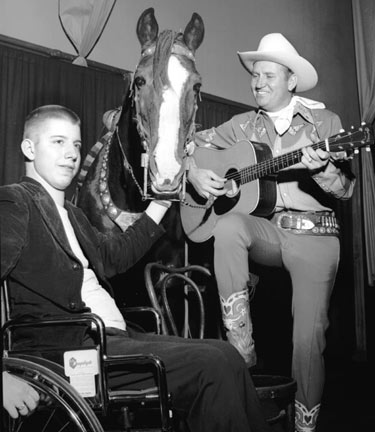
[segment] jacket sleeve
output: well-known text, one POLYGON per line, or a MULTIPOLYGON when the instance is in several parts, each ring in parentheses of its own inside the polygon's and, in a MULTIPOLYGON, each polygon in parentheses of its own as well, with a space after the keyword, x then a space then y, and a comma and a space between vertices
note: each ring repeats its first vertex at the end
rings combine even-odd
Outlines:
MULTIPOLYGON (((336 160, 331 158, 324 170, 314 175, 313 178, 318 185, 327 193, 338 199, 348 199, 352 196, 355 184, 355 176, 351 171, 348 161, 344 160, 336 160)), ((318 128, 321 141, 322 140, 331 137, 339 133, 342 128, 340 119, 335 113, 330 113, 331 115, 326 121, 318 122, 321 126, 318 128)))
POLYGON ((132 225, 128 227, 126 231, 118 234, 107 235, 102 233, 90 224, 82 211, 79 217, 84 224, 87 237, 85 241, 86 244, 95 244, 96 252, 99 256, 100 266, 103 272, 107 278, 126 272, 130 268, 137 263, 152 246, 165 232, 164 228, 156 223, 145 213, 132 225))
POLYGON ((1 280, 4 280, 15 266, 18 260, 27 239, 27 231, 29 216, 29 212, 28 207, 20 192, 10 186, 5 186, 0 188, 0 244, 1 248, 0 252, 1 266, 1 280))
POLYGON ((155 223, 145 212, 139 219, 124 232, 113 238, 107 239, 102 243, 101 248, 102 255, 105 266, 105 271, 108 278, 116 274, 124 272, 136 264, 159 238, 165 233, 163 228, 155 223))

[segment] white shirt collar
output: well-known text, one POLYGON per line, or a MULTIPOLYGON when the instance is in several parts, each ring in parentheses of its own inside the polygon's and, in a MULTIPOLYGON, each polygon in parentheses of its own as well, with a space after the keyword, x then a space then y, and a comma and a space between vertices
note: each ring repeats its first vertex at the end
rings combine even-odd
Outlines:
POLYGON ((271 118, 274 123, 276 131, 280 136, 284 134, 289 128, 291 124, 294 113, 294 108, 297 103, 298 102, 310 109, 323 109, 326 107, 323 103, 309 99, 294 95, 288 105, 280 110, 276 112, 266 112, 269 117, 271 118))

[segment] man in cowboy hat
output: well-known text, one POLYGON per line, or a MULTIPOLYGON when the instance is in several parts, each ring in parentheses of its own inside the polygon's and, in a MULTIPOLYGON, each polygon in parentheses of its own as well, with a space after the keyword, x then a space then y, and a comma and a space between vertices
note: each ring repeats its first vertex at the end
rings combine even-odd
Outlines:
MULTIPOLYGON (((233 209, 219 216, 212 231, 214 238, 214 267, 222 309, 222 316, 228 339, 239 351, 250 366, 256 363, 249 303, 249 262, 275 267, 284 267, 290 274, 292 284, 293 342, 292 376, 297 380, 296 409, 296 431, 315 431, 324 383, 323 353, 325 346, 325 332, 328 326, 328 306, 336 275, 340 255, 339 226, 333 211, 333 200, 351 198, 355 181, 346 161, 335 161, 328 152, 319 148, 315 150, 311 145, 338 133, 342 127, 339 117, 325 108, 324 104, 298 96, 294 93, 310 90, 317 84, 318 75, 311 63, 302 57, 282 34, 274 33, 263 37, 256 51, 238 52, 240 61, 251 76, 250 86, 259 109, 237 115, 220 126, 201 132, 195 136, 195 149, 190 161, 188 180, 202 197, 214 199, 222 195, 238 193, 234 182, 229 192, 225 182, 224 173, 216 173, 210 169, 199 168, 199 148, 230 149, 243 139, 269 146, 270 159, 301 148, 300 158, 279 171, 274 187, 275 199, 266 218, 233 209)), ((229 157, 230 152, 221 153, 212 151, 212 157, 229 157)), ((236 161, 242 168, 255 162, 236 161)), ((259 197, 260 203, 272 196, 259 197)))

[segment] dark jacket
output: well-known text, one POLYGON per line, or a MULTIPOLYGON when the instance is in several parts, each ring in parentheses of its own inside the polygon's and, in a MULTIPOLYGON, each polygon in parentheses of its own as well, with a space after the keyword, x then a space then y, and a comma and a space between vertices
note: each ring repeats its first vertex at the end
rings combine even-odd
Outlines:
MULTIPOLYGON (((21 183, 0 187, 0 208, 1 280, 7 279, 11 302, 12 318, 22 317, 37 318, 59 316, 71 316, 88 310, 82 300, 81 291, 83 276, 83 266, 72 252, 55 203, 46 190, 36 181, 26 177, 21 183)), ((101 285, 113 295, 109 281, 112 276, 124 272, 136 263, 152 245, 165 231, 145 214, 125 232, 113 237, 105 236, 92 226, 81 210, 66 200, 65 206, 80 245, 85 254, 101 285)), ((20 342, 24 346, 82 345, 85 330, 80 327, 80 331, 55 330, 50 332, 32 329, 23 333, 20 342)))

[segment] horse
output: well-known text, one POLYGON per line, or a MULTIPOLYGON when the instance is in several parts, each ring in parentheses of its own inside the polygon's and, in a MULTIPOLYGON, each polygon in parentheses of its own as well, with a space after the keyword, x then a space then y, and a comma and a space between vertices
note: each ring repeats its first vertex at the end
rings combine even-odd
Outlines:
POLYGON ((134 73, 133 80, 123 100, 122 106, 104 114, 103 119, 108 131, 88 152, 78 177, 75 202, 84 211, 91 222, 98 230, 108 235, 114 235, 131 227, 139 217, 151 199, 166 199, 175 201, 162 222, 166 229, 166 234, 130 273, 130 281, 139 275, 145 262, 155 261, 178 266, 183 265, 185 240, 179 216, 178 203, 183 193, 184 176, 189 148, 188 144, 193 138, 196 126, 195 119, 201 83, 201 78, 195 66, 195 53, 204 39, 204 25, 201 17, 194 12, 183 33, 165 29, 161 34, 152 7, 142 13, 138 20, 136 30, 141 47, 141 57, 134 73))

